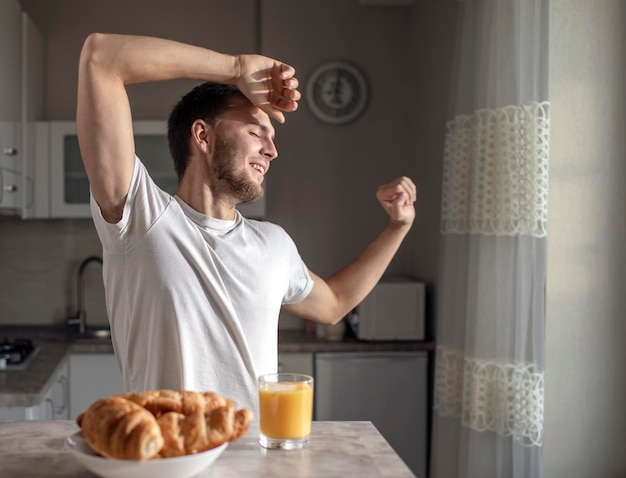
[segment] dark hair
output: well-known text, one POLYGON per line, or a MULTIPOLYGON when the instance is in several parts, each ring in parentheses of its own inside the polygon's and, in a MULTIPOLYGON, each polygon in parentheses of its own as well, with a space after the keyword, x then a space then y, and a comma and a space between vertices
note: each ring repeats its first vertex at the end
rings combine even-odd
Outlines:
POLYGON ((191 127, 195 120, 201 119, 214 126, 217 117, 227 106, 233 97, 238 96, 245 97, 236 86, 207 82, 193 88, 190 92, 184 95, 172 111, 168 120, 168 138, 169 146, 178 178, 181 179, 187 167, 190 154, 190 142, 191 127))

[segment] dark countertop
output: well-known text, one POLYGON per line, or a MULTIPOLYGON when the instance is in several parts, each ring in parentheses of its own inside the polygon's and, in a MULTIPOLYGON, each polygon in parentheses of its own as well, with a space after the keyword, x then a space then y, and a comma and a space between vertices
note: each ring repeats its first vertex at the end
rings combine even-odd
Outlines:
MULTIPOLYGON (((40 404, 51 386, 58 371, 69 353, 71 347, 70 343, 52 342, 44 342, 33 337, 33 341, 38 350, 37 354, 32 359, 25 371, 12 370, 0 371, 0 406, 9 406, 30 407, 40 404)), ((31 338, 25 335, 20 335, 19 338, 31 338)), ((4 333, 8 337, 18 337, 4 333)))
MULTIPOLYGON (((68 335, 65 327, 51 326, 0 326, 0 336, 14 338, 31 338, 39 351, 25 371, 0 371, 0 406, 15 406, 28 407, 40 404, 53 382, 53 379, 64 360, 71 353, 113 353, 113 348, 110 340, 74 340, 68 335)), ((347 334, 342 341, 331 341, 310 335, 301 330, 289 329, 280 329, 279 334, 279 353, 365 352, 396 351, 434 351, 434 343, 430 341, 375 342, 358 341, 347 334)))
MULTIPOLYGON (((251 428, 245 436, 231 443, 217 460, 199 476, 227 478, 231 477, 252 476, 261 478, 290 475, 307 477, 322 476, 329 478, 370 477, 415 477, 371 422, 313 422, 310 447, 302 450, 265 450, 258 445, 258 429, 251 428)), ((0 469, 3 475, 17 478, 54 475, 68 477, 94 477, 71 453, 65 446, 66 438, 79 429, 73 420, 58 421, 30 421, 0 422, 0 469)))

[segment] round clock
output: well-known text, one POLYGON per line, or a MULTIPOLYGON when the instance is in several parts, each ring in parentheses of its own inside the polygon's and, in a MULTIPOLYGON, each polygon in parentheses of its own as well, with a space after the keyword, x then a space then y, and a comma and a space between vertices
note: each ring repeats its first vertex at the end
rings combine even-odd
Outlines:
POLYGON ((342 61, 335 61, 322 64, 313 71, 306 86, 306 96, 308 105, 314 115, 319 119, 327 123, 336 125, 348 123, 358 117, 366 107, 368 92, 367 83, 364 76, 357 68, 350 64, 342 61))

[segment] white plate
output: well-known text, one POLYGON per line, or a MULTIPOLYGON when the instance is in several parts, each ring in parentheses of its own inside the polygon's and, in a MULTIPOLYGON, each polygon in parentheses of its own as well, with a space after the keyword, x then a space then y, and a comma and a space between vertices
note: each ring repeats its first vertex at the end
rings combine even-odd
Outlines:
POLYGON ((214 449, 201 453, 179 457, 154 459, 145 461, 114 459, 102 457, 93 451, 83 436, 82 432, 77 432, 67 438, 66 446, 79 461, 92 472, 102 477, 121 478, 169 478, 173 477, 182 478, 192 477, 208 467, 220 456, 227 446, 228 442, 214 449))

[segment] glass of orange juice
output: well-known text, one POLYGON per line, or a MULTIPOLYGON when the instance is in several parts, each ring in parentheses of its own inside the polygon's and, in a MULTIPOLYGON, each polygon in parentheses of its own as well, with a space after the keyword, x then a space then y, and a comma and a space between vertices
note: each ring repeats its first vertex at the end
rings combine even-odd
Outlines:
POLYGON ((308 446, 311 427, 313 406, 313 378, 307 375, 286 373, 276 373, 261 376, 258 380, 260 419, 260 445, 266 448, 293 449, 302 448, 308 446))

